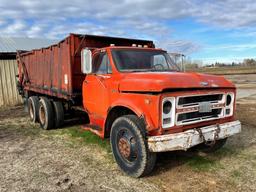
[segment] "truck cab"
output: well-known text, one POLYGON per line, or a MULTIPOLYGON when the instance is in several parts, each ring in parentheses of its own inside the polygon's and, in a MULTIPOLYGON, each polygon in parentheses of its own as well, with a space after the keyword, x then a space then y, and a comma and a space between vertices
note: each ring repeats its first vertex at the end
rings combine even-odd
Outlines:
POLYGON ((236 89, 234 85, 223 77, 203 74, 181 72, 179 68, 176 64, 170 57, 167 52, 161 49, 132 46, 134 47, 113 46, 96 49, 83 49, 81 53, 81 67, 86 76, 83 83, 82 92, 84 109, 88 113, 90 120, 90 124, 84 126, 85 129, 94 132, 102 138, 110 137, 111 147, 116 161, 122 170, 134 177, 139 177, 148 173, 153 169, 157 152, 180 150, 186 150, 195 146, 200 146, 203 151, 212 151, 216 150, 225 144, 227 138, 241 131, 241 124, 234 116, 236 89))

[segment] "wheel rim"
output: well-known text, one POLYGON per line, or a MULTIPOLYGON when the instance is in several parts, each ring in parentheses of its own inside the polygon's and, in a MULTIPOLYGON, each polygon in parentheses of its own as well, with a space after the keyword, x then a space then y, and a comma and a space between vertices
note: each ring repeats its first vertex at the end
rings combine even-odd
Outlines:
POLYGON ((118 143, 118 147, 121 154, 121 155, 127 159, 130 155, 131 151, 130 145, 127 140, 128 139, 122 138, 121 138, 118 143))
POLYGON ((30 117, 33 121, 34 117, 34 111, 32 103, 30 103, 29 106, 29 111, 30 117))
POLYGON ((42 106, 40 106, 39 111, 39 116, 41 124, 43 124, 44 125, 46 120, 45 116, 46 118, 44 107, 42 106))
POLYGON ((137 158, 138 151, 137 142, 135 137, 129 130, 125 129, 121 129, 118 134, 117 141, 117 145, 118 151, 121 157, 126 161, 130 162, 130 163, 134 162, 137 158))

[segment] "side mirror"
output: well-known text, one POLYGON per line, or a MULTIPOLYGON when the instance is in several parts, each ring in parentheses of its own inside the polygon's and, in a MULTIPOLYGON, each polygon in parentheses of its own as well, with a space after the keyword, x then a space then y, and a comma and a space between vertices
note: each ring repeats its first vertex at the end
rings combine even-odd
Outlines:
POLYGON ((81 69, 82 73, 87 74, 88 74, 92 73, 92 53, 91 51, 87 49, 83 49, 81 52, 81 69))

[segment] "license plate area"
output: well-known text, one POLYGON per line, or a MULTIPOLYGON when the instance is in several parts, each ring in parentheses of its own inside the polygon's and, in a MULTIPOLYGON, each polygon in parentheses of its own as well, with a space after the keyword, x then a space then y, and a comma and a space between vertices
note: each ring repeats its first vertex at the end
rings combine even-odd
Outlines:
POLYGON ((203 113, 212 112, 211 103, 209 102, 200 102, 199 105, 199 113, 203 113))

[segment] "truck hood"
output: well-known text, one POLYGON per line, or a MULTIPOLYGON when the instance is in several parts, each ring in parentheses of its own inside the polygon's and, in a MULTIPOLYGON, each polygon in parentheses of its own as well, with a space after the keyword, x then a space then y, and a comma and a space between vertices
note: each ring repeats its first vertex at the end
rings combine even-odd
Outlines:
POLYGON ((206 74, 193 73, 173 72, 137 72, 135 73, 129 73, 125 74, 120 82, 119 87, 119 91, 136 92, 161 92, 167 89, 176 89, 197 88, 232 88, 236 87, 232 83, 221 76, 210 75, 206 74))

